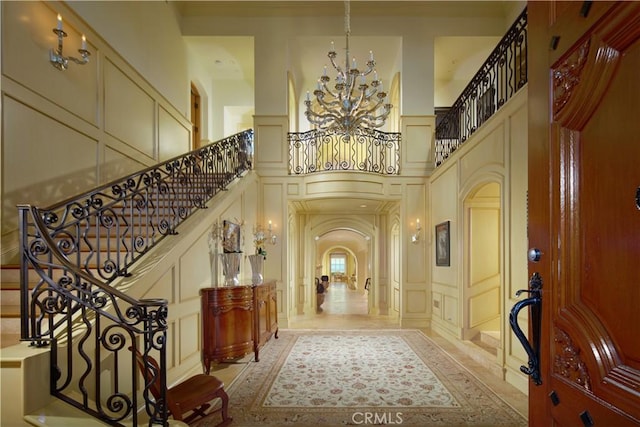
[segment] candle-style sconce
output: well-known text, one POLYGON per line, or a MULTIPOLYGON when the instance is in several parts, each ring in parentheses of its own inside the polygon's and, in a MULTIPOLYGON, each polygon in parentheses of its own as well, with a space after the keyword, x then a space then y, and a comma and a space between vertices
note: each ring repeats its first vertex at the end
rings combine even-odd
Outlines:
POLYGON ((68 62, 72 61, 79 65, 83 65, 89 62, 89 56, 92 54, 86 49, 87 45, 86 38, 84 34, 82 36, 81 48, 77 50, 80 54, 81 58, 77 58, 72 56, 65 57, 63 54, 63 43, 64 37, 67 37, 67 33, 63 29, 61 14, 58 14, 57 19, 57 27, 52 30, 57 35, 58 41, 58 45, 56 50, 52 49, 50 51, 50 61, 55 68, 62 71, 66 70, 68 67, 68 62))
POLYGON ((417 244, 420 240, 421 227, 420 223, 420 219, 419 218, 416 220, 416 224, 415 231, 411 236, 411 240, 413 244, 417 244))
POLYGON ((275 245, 277 242, 277 237, 273 232, 272 226, 272 222, 270 221, 268 221, 268 227, 267 229, 268 233, 268 237, 267 242, 271 244, 271 245, 275 245))

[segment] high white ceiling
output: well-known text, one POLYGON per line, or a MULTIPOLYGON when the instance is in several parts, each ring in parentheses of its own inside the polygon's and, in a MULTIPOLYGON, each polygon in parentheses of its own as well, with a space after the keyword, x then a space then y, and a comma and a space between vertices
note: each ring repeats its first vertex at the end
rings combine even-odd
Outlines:
MULTIPOLYGON (((335 17, 342 27, 345 11, 343 1, 327 1, 313 0, 301 1, 238 0, 234 1, 174 1, 178 12, 185 17, 273 17, 277 16, 294 17, 298 16, 335 17)), ((352 20, 356 17, 385 16, 499 17, 505 19, 520 2, 507 0, 497 1, 381 1, 352 0, 350 4, 352 20)), ((252 37, 185 36, 185 40, 190 52, 201 60, 202 65, 218 79, 238 79, 254 82, 254 49, 252 37)), ((437 37, 434 55, 435 77, 437 81, 446 81, 471 78, 496 44, 499 37, 437 37)), ((301 73, 299 79, 302 85, 312 91, 325 65, 330 65, 327 55, 331 42, 335 42, 338 63, 344 64, 345 32, 322 36, 300 36, 288 41, 291 66, 301 73)), ((357 58, 362 69, 370 50, 374 52, 380 76, 391 76, 401 49, 401 40, 397 37, 373 36, 360 36, 352 30, 350 41, 350 56, 357 58)))
MULTIPOLYGON (((344 2, 312 0, 302 1, 259 1, 237 0, 233 1, 180 1, 174 2, 179 13, 185 17, 216 16, 221 17, 335 17, 342 25, 344 14, 344 2)), ((499 17, 507 19, 514 8, 522 9, 524 2, 504 1, 368 1, 352 0, 351 5, 351 16, 416 16, 499 17)), ((254 37, 243 36, 225 37, 203 36, 186 36, 185 41, 191 54, 199 58, 202 66, 218 79, 230 80, 238 79, 254 83, 254 37)), ((437 85, 456 80, 469 81, 498 42, 500 37, 436 37, 434 49, 434 63, 435 91, 439 90, 437 85)), ((337 33, 324 36, 300 36, 288 41, 289 56, 292 66, 296 69, 303 91, 315 89, 315 80, 321 75, 324 64, 330 66, 327 56, 331 41, 335 42, 339 63, 344 61, 345 33, 337 33)), ((380 75, 390 75, 397 64, 397 56, 401 50, 401 41, 399 37, 359 36, 352 31, 350 38, 350 54, 358 59, 359 65, 367 60, 370 49, 374 52, 380 75)), ((308 213, 361 214, 382 213, 387 211, 396 201, 374 200, 363 198, 332 198, 326 199, 298 201, 290 204, 295 211, 308 213)), ((351 232, 343 230, 332 237, 339 238, 349 238, 351 232)))
MULTIPOLYGON (((344 1, 336 0, 288 0, 282 1, 256 0, 209 1, 203 0, 187 1, 179 0, 174 2, 180 14, 184 16, 194 16, 213 15, 227 17, 255 17, 278 16, 298 17, 305 16, 344 16, 344 1)), ((449 16, 488 17, 507 14, 510 10, 513 0, 495 0, 491 1, 475 0, 455 0, 435 1, 413 0, 351 0, 350 5, 352 15, 371 16, 449 16)))

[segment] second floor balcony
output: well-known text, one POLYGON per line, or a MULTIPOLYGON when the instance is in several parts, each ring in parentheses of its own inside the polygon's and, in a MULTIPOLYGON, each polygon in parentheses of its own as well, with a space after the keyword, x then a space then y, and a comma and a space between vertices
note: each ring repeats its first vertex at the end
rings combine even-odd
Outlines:
POLYGON ((385 175, 398 175, 400 171, 400 153, 401 133, 389 133, 363 128, 356 128, 354 135, 346 135, 332 131, 319 131, 313 130, 301 133, 288 133, 289 151, 289 175, 300 175, 326 171, 349 171, 370 172, 385 175))
MULTIPOLYGON (((436 116, 436 126, 434 146, 429 148, 435 155, 433 160, 435 168, 440 165, 484 123, 488 120, 527 83, 527 11, 524 9, 450 108, 447 108, 436 116)), ((402 134, 398 133, 389 133, 371 129, 357 128, 353 135, 348 136, 332 131, 311 130, 306 132, 293 132, 288 134, 289 156, 289 175, 302 175, 330 171, 350 171, 369 172, 385 175, 400 175, 402 134)))

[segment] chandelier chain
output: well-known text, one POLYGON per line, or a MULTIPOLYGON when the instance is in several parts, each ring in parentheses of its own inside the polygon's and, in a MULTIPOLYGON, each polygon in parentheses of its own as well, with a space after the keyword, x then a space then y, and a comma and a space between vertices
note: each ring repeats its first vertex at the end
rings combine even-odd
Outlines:
POLYGON ((349 39, 351 31, 350 22, 350 2, 345 0, 345 40, 346 44, 344 69, 336 63, 337 55, 333 41, 328 56, 332 66, 337 73, 334 88, 329 87, 330 78, 327 74, 326 65, 322 75, 318 80, 316 89, 313 93, 316 99, 312 102, 308 91, 305 103, 307 108, 305 114, 310 123, 322 130, 332 130, 349 135, 356 127, 377 128, 383 126, 390 112, 392 105, 386 102, 386 93, 375 69, 376 64, 372 50, 366 65, 366 69, 362 71, 358 69, 355 57, 350 64, 350 50, 349 39), (372 83, 367 84, 366 78, 373 72, 374 74, 372 83))

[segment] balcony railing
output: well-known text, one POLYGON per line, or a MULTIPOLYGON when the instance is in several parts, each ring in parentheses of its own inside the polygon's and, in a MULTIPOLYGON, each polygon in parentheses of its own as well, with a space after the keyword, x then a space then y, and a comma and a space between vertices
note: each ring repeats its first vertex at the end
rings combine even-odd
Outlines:
POLYGON ((167 425, 168 415, 164 395, 157 399, 151 397, 150 384, 158 380, 161 391, 166 389, 166 356, 167 300, 136 300, 111 285, 116 278, 128 275, 128 268, 166 236, 178 233, 177 226, 196 210, 205 208, 211 198, 252 167, 253 147, 253 132, 249 130, 121 179, 45 209, 26 205, 19 207, 21 268, 21 337, 35 346, 51 346, 51 394, 111 425, 139 425, 138 378, 134 353, 128 350, 130 345, 146 358, 151 355, 159 362, 160 370, 150 367, 153 379, 145 378, 142 394, 150 424, 167 425))
POLYGON ((312 130, 307 132, 288 134, 289 150, 289 173, 299 175, 308 174, 325 171, 346 171, 350 170, 390 175, 398 175, 400 171, 400 151, 401 133, 387 133, 372 129, 356 128, 355 134, 349 136, 331 131, 312 130))
POLYGON ((442 119, 436 129, 436 142, 435 163, 437 167, 447 158, 462 144, 485 122, 527 83, 527 9, 525 8, 496 47, 451 108, 442 119))

